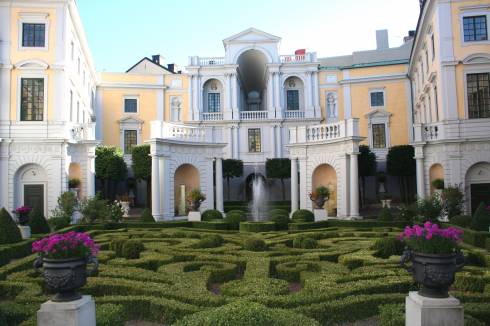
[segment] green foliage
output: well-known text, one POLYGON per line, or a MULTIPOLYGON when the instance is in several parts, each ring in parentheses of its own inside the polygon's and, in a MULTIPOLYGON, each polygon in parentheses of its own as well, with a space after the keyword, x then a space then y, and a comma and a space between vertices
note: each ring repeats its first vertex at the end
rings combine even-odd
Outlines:
POLYGON ((109 249, 115 252, 115 255, 118 257, 122 257, 123 253, 122 255, 124 245, 127 240, 128 239, 122 238, 116 238, 118 239, 114 239, 110 242, 109 249))
POLYGON ((405 325, 405 313, 403 304, 388 304, 386 305, 381 305, 379 308, 379 326, 401 326, 405 325))
POLYGON ((31 229, 31 233, 34 234, 42 234, 49 233, 50 231, 50 227, 46 219, 45 218, 43 212, 38 208, 36 207, 30 212, 29 217, 29 225, 31 229))
POLYGON ((15 243, 21 241, 22 239, 20 232, 16 224, 6 209, 2 208, 0 211, 0 244, 6 244, 15 243))
POLYGON ((293 248, 302 249, 312 249, 317 248, 317 240, 307 236, 297 236, 293 241, 293 248))
POLYGON ((482 201, 478 207, 473 216, 471 226, 472 229, 478 231, 484 231, 488 232, 489 231, 490 223, 490 213, 487 208, 485 204, 482 201))
POLYGON ((206 198, 205 194, 198 188, 194 188, 189 192, 187 196, 187 200, 193 202, 201 202, 205 200, 206 198))
POLYGON ((417 215, 417 206, 416 202, 411 204, 404 204, 400 205, 398 219, 404 221, 411 223, 416 219, 417 215))
POLYGON ((223 216, 221 212, 217 210, 209 209, 202 213, 201 218, 202 221, 210 221, 214 220, 223 219, 223 216))
POLYGON ((400 145, 391 147, 387 155, 387 171, 389 175, 396 176, 414 176, 416 173, 416 166, 414 157, 415 155, 414 151, 414 147, 410 145, 400 145))
POLYGON ((269 209, 268 215, 271 217, 275 215, 289 215, 289 211, 285 209, 271 209, 270 211, 269 209))
POLYGON ((386 207, 383 207, 380 212, 378 218, 378 220, 383 221, 393 221, 393 215, 390 208, 386 207))
POLYGON ((475 251, 465 252, 465 265, 470 266, 487 267, 488 263, 484 254, 480 252, 475 251))
POLYGON ((125 241, 122 247, 121 255, 123 258, 130 259, 136 259, 140 258, 140 254, 145 248, 143 243, 139 240, 131 240, 133 239, 125 241))
POLYGON ((57 202, 57 207, 51 212, 51 216, 48 222, 53 230, 58 230, 66 227, 70 225, 73 214, 75 210, 78 206, 76 195, 72 192, 68 191, 63 193, 58 197, 57 202))
POLYGON ((227 181, 227 190, 228 194, 227 195, 228 199, 230 199, 230 179, 235 178, 241 177, 243 174, 243 161, 234 159, 225 159, 222 163, 223 179, 224 177, 227 181))
POLYGON ((435 189, 440 190, 444 189, 444 179, 437 178, 439 179, 434 179, 431 183, 431 184, 435 189))
POLYGON ((245 240, 244 245, 244 249, 246 250, 258 252, 267 250, 267 245, 264 240, 257 238, 249 238, 245 240))
POLYGON ((125 320, 125 310, 123 305, 117 304, 103 304, 99 305, 96 305, 96 325, 101 326, 114 326, 123 325, 125 320))
POLYGON ((469 229, 465 229, 463 238, 464 242, 472 245, 478 247, 483 248, 485 247, 485 243, 487 239, 490 239, 490 233, 471 230, 469 229))
POLYGON ((240 225, 241 222, 245 222, 247 220, 246 216, 244 212, 235 210, 236 211, 229 211, 226 215, 224 221, 228 224, 230 229, 237 230, 239 229, 240 225))
POLYGON ((457 226, 464 227, 462 228, 470 227, 472 219, 471 216, 463 215, 457 215, 450 218, 450 223, 457 226))
POLYGON ((80 179, 76 178, 72 178, 68 180, 68 184, 69 188, 78 188, 81 183, 80 179))
POLYGON ((282 186, 282 199, 285 200, 285 190, 284 179, 289 179, 291 176, 291 160, 287 158, 275 158, 271 159, 266 159, 266 174, 267 178, 274 179, 280 179, 282 186))
POLYGON ((274 231, 276 230, 276 226, 274 222, 241 222, 239 228, 240 231, 247 232, 269 232, 274 231))
POLYGON ((464 200, 464 195, 459 186, 448 185, 442 192, 443 208, 444 211, 447 215, 449 219, 455 216, 463 214, 464 200))
POLYGON ((291 221, 289 218, 289 214, 275 213, 274 215, 270 215, 270 221, 275 223, 276 225, 276 229, 279 230, 287 230, 288 228, 288 226, 291 221))
POLYGON ((483 277, 466 273, 458 273, 455 277, 455 281, 453 285, 454 288, 461 291, 478 292, 483 294, 485 287, 487 281, 483 277))
POLYGON ((376 155, 370 150, 369 146, 364 145, 360 145, 359 148, 360 155, 358 157, 358 161, 359 177, 375 176, 377 167, 376 155))
POLYGON ((104 146, 100 146, 96 148, 95 167, 95 171, 97 178, 104 180, 112 180, 117 181, 124 180, 127 176, 128 171, 127 166, 122 156, 123 155, 121 150, 114 147, 104 146))
POLYGON ((292 214, 292 219, 294 223, 309 222, 313 222, 314 220, 314 215, 311 211, 303 209, 299 209, 292 214))
POLYGON ((108 204, 106 200, 102 199, 101 194, 98 192, 94 197, 88 198, 83 199, 80 205, 80 212, 82 213, 84 222, 89 223, 93 223, 98 220, 104 220, 109 215, 108 208, 108 204))
POLYGON ((437 223, 438 219, 441 215, 442 211, 442 207, 440 199, 436 196, 430 196, 432 197, 422 198, 417 201, 418 218, 420 222, 424 222, 429 221, 433 223, 437 223))
POLYGON ((111 221, 116 223, 121 221, 124 215, 124 213, 120 204, 114 202, 110 204, 107 204, 106 209, 107 216, 105 217, 107 218, 111 221))
POLYGON ((323 186, 320 186, 316 188, 314 193, 315 197, 318 197, 329 198, 330 193, 329 189, 323 186))
POLYGON ((194 247, 197 248, 213 248, 221 246, 224 242, 224 241, 223 237, 217 234, 209 234, 211 235, 206 235, 201 238, 198 243, 196 243, 194 247))
POLYGON ((388 258, 394 255, 399 256, 403 253, 404 247, 405 249, 404 243, 396 238, 390 237, 382 238, 377 240, 371 248, 376 251, 373 255, 384 259, 388 258))
POLYGON ((135 178, 141 180, 151 180, 151 166, 150 145, 140 145, 132 148, 132 153, 131 151, 132 159, 132 168, 135 178))
POLYGON ((145 208, 142 213, 140 220, 140 221, 145 222, 151 222, 151 223, 155 222, 155 219, 153 217, 149 208, 145 208))

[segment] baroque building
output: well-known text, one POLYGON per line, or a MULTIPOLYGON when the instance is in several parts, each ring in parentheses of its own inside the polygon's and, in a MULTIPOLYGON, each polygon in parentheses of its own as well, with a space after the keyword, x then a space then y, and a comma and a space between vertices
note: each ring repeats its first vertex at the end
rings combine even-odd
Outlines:
MULTIPOLYGON (((308 195, 319 185, 328 186, 332 195, 326 207, 329 216, 359 218, 358 148, 360 144, 368 145, 377 156, 379 170, 384 171, 389 147, 413 143, 416 149, 417 173, 417 194, 422 197, 431 193, 431 180, 443 177, 447 182, 464 186, 469 212, 478 202, 490 200, 489 134, 490 128, 488 16, 490 12, 490 0, 443 1, 439 0, 422 1, 417 31, 409 33, 400 47, 389 47, 387 30, 376 31, 376 49, 343 56, 324 58, 302 48, 288 55, 280 52, 280 37, 250 28, 223 40, 223 57, 191 56, 183 72, 160 55, 143 58, 125 72, 96 73, 74 0, 0 1, 0 201, 0 205, 12 209, 23 204, 42 204, 47 215, 54 208, 57 195, 67 189, 67 180, 75 177, 81 180, 82 196, 92 196, 95 190, 94 167, 94 148, 98 143, 120 147, 127 163, 131 166, 131 150, 135 145, 151 144, 152 166, 152 214, 161 221, 185 214, 185 193, 199 187, 207 196, 202 208, 223 209, 223 201, 247 201, 252 197, 252 181, 260 177, 266 184, 268 201, 282 200, 280 182, 266 178, 265 161, 271 158, 291 158, 291 180, 286 182, 286 195, 293 209, 313 209, 308 195), (222 161, 229 158, 243 160, 244 176, 223 184, 222 161)), ((137 200, 146 203, 144 182, 139 184, 137 200)), ((376 198, 376 183, 370 183, 367 194, 376 198)), ((389 193, 398 195, 396 183, 392 182, 389 193)))

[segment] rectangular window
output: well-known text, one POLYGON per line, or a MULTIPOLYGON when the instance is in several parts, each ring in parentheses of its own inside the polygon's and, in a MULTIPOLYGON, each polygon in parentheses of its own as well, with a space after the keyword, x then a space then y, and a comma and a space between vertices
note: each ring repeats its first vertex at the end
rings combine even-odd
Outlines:
POLYGON ((124 153, 127 154, 131 154, 132 152, 133 147, 137 146, 137 131, 135 130, 124 130, 124 153))
POLYGON ((490 84, 489 80, 490 78, 490 73, 479 73, 475 74, 467 74, 468 113, 470 119, 486 118, 490 118, 490 92, 489 88, 490 84))
POLYGON ((287 110, 299 110, 299 90, 287 90, 287 110))
POLYGON ((384 105, 384 92, 380 91, 375 91, 370 93, 370 99, 371 107, 383 107, 384 105))
POLYGON ((384 123, 382 124, 373 124, 372 127, 373 144, 373 148, 386 148, 386 140, 385 125, 384 123))
POLYGON ((261 130, 258 128, 251 128, 253 129, 248 129, 248 138, 249 152, 253 153, 260 152, 261 152, 261 130))
POLYGON ((21 78, 21 121, 43 121, 44 105, 44 79, 40 78, 21 78))
POLYGON ((479 16, 465 17, 463 18, 464 40, 465 42, 478 41, 484 41, 488 39, 487 32, 487 17, 483 15, 479 16))
POLYGON ((220 112, 220 93, 209 93, 208 96, 208 112, 220 112))
POLYGON ((22 23, 22 47, 45 47, 45 24, 41 24, 39 23, 35 24, 31 23, 22 23))
POLYGON ((133 98, 127 98, 125 99, 124 100, 124 112, 127 113, 137 113, 137 99, 133 98))

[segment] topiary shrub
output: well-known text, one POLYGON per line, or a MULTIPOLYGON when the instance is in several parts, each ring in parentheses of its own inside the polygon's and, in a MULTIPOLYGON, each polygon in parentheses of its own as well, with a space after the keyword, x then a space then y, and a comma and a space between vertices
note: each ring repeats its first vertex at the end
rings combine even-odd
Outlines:
POLYGON ((486 206, 483 202, 481 202, 472 218, 471 229, 478 231, 483 231, 487 232, 489 231, 490 223, 490 214, 486 206))
POLYGON ((383 221, 393 221, 393 215, 390 208, 386 207, 383 207, 380 212, 378 216, 378 220, 383 221))
POLYGON ((244 243, 244 249, 247 250, 256 252, 265 251, 266 251, 268 247, 267 246, 264 240, 256 238, 248 238, 250 239, 246 239, 244 243))
POLYGON ((126 241, 125 241, 122 247, 122 257, 128 259, 136 259, 140 258, 140 254, 145 248, 143 243, 139 240, 128 240, 126 241))
POLYGON ((276 224, 273 222, 241 222, 239 228, 240 232, 268 232, 275 231, 276 229, 276 224))
POLYGON ((463 215, 458 215, 451 218, 450 217, 450 222, 451 224, 465 228, 470 226, 471 224, 472 219, 471 216, 463 215))
POLYGON ((140 218, 141 222, 146 222, 151 223, 155 222, 155 220, 151 213, 150 209, 149 208, 145 208, 142 213, 141 217, 140 218))
POLYGON ((484 254, 480 252, 475 252, 472 251, 465 253, 465 265, 481 267, 487 267, 488 264, 486 258, 484 254))
POLYGON ((198 243, 197 243, 192 247, 197 248, 213 248, 221 246, 224 242, 224 240, 222 236, 215 234, 209 234, 211 235, 206 235, 201 238, 198 243))
POLYGON ((36 207, 30 212, 29 217, 29 225, 31 229, 31 233, 34 234, 42 234, 49 233, 50 231, 50 227, 42 212, 39 208, 36 207))
POLYGON ((269 216, 279 215, 279 214, 281 215, 285 215, 289 216, 289 212, 285 209, 271 209, 268 213, 269 216))
POLYGON ((314 220, 314 215, 311 211, 303 209, 302 209, 295 211, 292 216, 293 223, 294 222, 298 223, 307 222, 313 222, 314 220))
POLYGON ((289 218, 288 214, 276 213, 276 214, 271 216, 270 219, 270 221, 275 223, 278 230, 286 230, 288 229, 288 225, 291 221, 289 218))
POLYGON ((109 249, 115 252, 115 255, 118 257, 122 257, 122 253, 124 244, 127 240, 128 239, 114 239, 110 242, 109 247, 109 249))
POLYGON ((240 222, 245 222, 247 219, 245 213, 241 211, 238 210, 228 211, 224 220, 229 226, 229 229, 236 230, 238 230, 240 226, 240 222))
POLYGON ((125 314, 126 310, 123 305, 117 304, 102 304, 96 306, 96 325, 101 326, 106 326, 123 325, 125 321, 125 314))
POLYGON ((69 226, 71 222, 73 214, 78 206, 76 195, 73 192, 69 191, 63 193, 58 197, 57 202, 57 207, 53 210, 51 212, 48 222, 51 227, 55 231, 69 226))
POLYGON ((205 211, 204 211, 201 216, 201 220, 204 221, 209 221, 223 219, 223 216, 221 212, 217 210, 210 209, 205 211))
POLYGON ((422 198, 417 201, 417 206, 418 218, 420 222, 424 222, 429 221, 433 223, 438 223, 438 219, 441 215, 443 207, 440 200, 438 196, 430 196, 432 197, 422 198))
POLYGON ((396 255, 398 256, 402 254, 405 247, 404 243, 396 238, 379 238, 374 244, 374 245, 370 248, 377 251, 373 255, 376 257, 384 258, 385 259, 391 256, 396 255))
POLYGON ((5 208, 0 209, 0 244, 6 244, 20 242, 22 239, 19 229, 14 221, 11 216, 5 208))
POLYGON ((379 326, 394 326, 405 325, 405 313, 403 304, 388 304, 386 305, 381 305, 379 308, 379 326))
POLYGON ((317 248, 317 240, 314 239, 314 238, 306 236, 297 236, 293 241, 293 248, 304 249, 312 249, 317 248))

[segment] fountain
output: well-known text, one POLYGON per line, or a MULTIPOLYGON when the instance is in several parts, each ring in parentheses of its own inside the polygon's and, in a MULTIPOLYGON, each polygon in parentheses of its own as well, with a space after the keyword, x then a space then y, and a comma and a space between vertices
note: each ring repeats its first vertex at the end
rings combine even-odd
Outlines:
POLYGON ((265 187, 263 179, 256 174, 253 179, 252 182, 253 198, 251 204, 251 213, 252 221, 256 222, 265 220, 266 216, 261 210, 265 208, 265 202, 266 198, 265 187))

